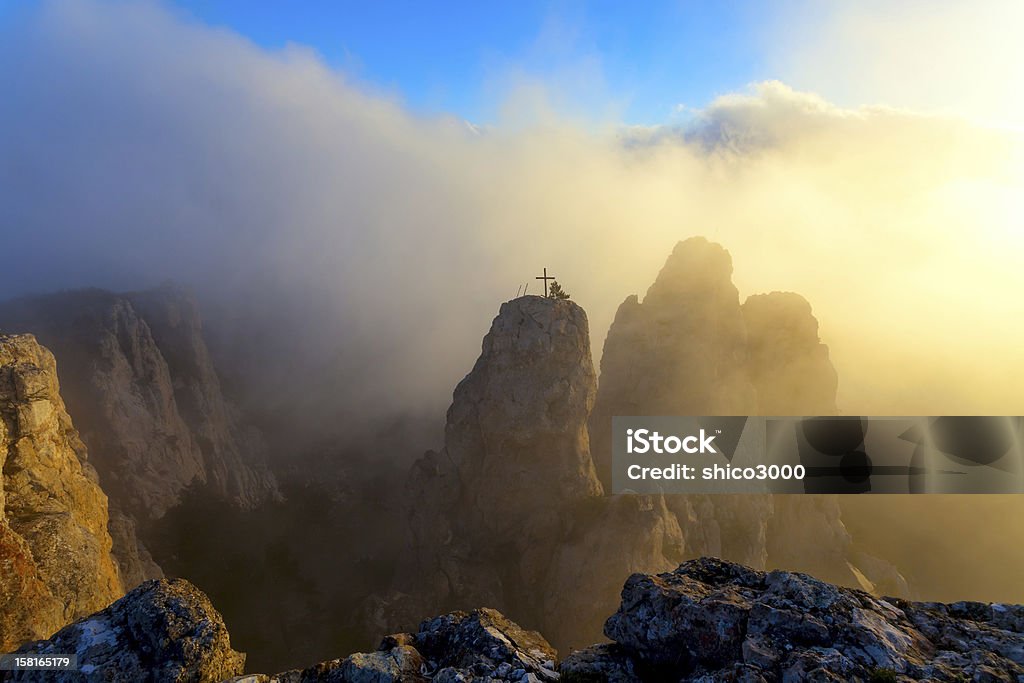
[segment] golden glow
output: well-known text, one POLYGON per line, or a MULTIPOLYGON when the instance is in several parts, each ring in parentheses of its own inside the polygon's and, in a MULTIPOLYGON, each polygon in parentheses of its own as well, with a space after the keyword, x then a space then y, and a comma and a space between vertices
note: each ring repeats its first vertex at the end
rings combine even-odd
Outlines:
POLYGON ((858 2, 818 2, 814 0, 795 0, 784 4, 765 27, 764 39, 772 71, 782 79, 847 104, 881 103, 914 109, 963 116, 981 122, 1024 129, 1024 43, 1018 35, 1024 23, 1024 4, 1016 0, 978 0, 972 3, 955 0, 907 0, 900 2, 869 0, 858 2))
POLYGON ((70 98, 54 87, 26 91, 36 99, 13 110, 31 131, 33 111, 79 112, 61 119, 60 135, 17 138, 21 159, 69 159, 46 167, 48 191, 32 202, 32 173, 11 177, 12 215, 32 216, 40 226, 88 226, 92 240, 66 240, 150 276, 195 282, 225 297, 252 298, 251 281, 280 283, 303 304, 318 295, 316 343, 374 369, 358 393, 361 407, 442 402, 479 351, 479 338, 500 303, 545 265, 589 313, 595 358, 618 305, 628 294, 644 294, 677 241, 702 234, 730 249, 741 295, 776 290, 798 291, 811 302, 839 373, 841 409, 863 414, 1024 413, 1024 242, 1021 237, 1022 134, 988 122, 1013 118, 1022 93, 1018 3, 833 4, 805 27, 802 7, 779 14, 777 71, 803 90, 773 80, 721 98, 693 114, 696 131, 639 130, 568 119, 549 107, 543 82, 508 95, 507 118, 492 127, 414 116, 399 103, 359 89, 304 49, 269 52, 229 34, 179 22, 155 5, 55 4, 31 48, 41 50, 39 84, 79 75, 70 98), (961 101, 971 104, 945 118, 913 111, 961 101), (112 188, 135 188, 143 178, 147 192, 124 192, 124 201, 106 201, 112 188), (119 128, 107 124, 112 101, 125 114, 119 128), (71 188, 72 201, 52 201, 50 188, 71 188), (155 138, 148 118, 168 111, 155 138))

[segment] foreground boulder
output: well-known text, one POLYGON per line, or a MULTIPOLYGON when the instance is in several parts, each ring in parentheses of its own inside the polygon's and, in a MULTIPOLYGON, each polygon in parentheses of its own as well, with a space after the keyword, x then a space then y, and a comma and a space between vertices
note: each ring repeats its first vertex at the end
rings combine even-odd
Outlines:
MULTIPOLYGON (((135 683, 143 681, 190 682, 219 681, 242 673, 245 655, 232 649, 225 623, 205 595, 189 582, 182 579, 152 580, 144 583, 105 609, 62 629, 49 639, 30 643, 17 650, 22 654, 77 654, 79 672, 50 672, 46 679, 57 683, 91 681, 135 683)), ((39 681, 39 671, 7 672, 10 681, 39 681)))
POLYGON ((824 583, 806 575, 781 571, 761 572, 716 559, 704 558, 685 563, 673 572, 656 575, 634 574, 624 585, 620 609, 606 621, 605 634, 615 642, 571 653, 561 665, 563 680, 645 681, 890 681, 1024 681, 1024 606, 972 603, 939 604, 875 598, 864 592, 824 583))

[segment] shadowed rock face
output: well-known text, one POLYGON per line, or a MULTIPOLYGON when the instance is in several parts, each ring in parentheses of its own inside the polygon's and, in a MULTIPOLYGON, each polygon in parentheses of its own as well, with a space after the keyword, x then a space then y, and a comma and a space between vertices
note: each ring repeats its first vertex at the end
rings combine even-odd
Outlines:
POLYGON ((66 411, 60 393, 54 356, 30 335, 0 336, 0 468, 3 480, 0 495, 0 652, 9 651, 26 640, 46 636, 68 622, 104 606, 124 592, 111 551, 112 542, 108 530, 107 498, 99 487, 86 450, 66 411))
MULTIPOLYGON (((757 394, 759 414, 785 416, 836 415, 837 375, 829 358, 828 347, 820 342, 817 322, 807 301, 800 295, 788 291, 748 296, 741 309, 748 336, 748 374, 757 394)), ((890 564, 852 551, 852 539, 841 519, 841 512, 837 496, 779 495, 771 497, 765 535, 765 564, 756 566, 780 566, 816 574, 848 585, 883 588, 891 593, 907 596, 909 589, 904 579, 890 564)))
MULTIPOLYGON (((80 672, 51 672, 47 679, 56 682, 102 681, 106 683, 135 683, 139 681, 195 682, 220 681, 242 673, 246 656, 231 649, 229 635, 221 617, 203 593, 183 579, 147 581, 105 609, 62 629, 48 639, 27 644, 17 651, 24 654, 77 654, 80 672)), ((11 673, 10 681, 38 681, 38 672, 11 673)))
POLYGON ((130 294, 131 304, 150 328, 154 340, 167 364, 177 409, 188 428, 200 453, 206 479, 215 491, 244 508, 249 508, 277 494, 276 483, 266 464, 265 446, 257 430, 243 426, 238 411, 223 395, 219 378, 204 338, 201 317, 196 301, 184 292, 170 287, 130 294))
POLYGON ((447 419, 444 450, 428 453, 414 465, 408 484, 410 504, 410 558, 400 569, 398 583, 410 603, 395 625, 415 623, 426 614, 462 606, 481 604, 504 606, 514 600, 534 604, 526 587, 538 585, 562 532, 564 511, 576 500, 599 496, 600 490, 590 459, 586 420, 597 386, 589 348, 588 321, 582 309, 573 303, 528 295, 504 304, 483 341, 482 352, 471 372, 457 385, 447 419))
POLYGON ((588 321, 582 308, 570 302, 528 295, 503 305, 483 343, 482 353, 471 372, 456 388, 447 419, 444 456, 455 465, 460 481, 475 484, 462 490, 463 513, 478 517, 477 531, 483 536, 513 533, 525 518, 535 518, 555 511, 536 501, 555 500, 569 502, 599 494, 600 490, 591 462, 586 421, 596 394, 596 378, 590 354, 588 321))
POLYGON ((196 304, 186 295, 172 288, 130 295, 118 295, 96 289, 17 300, 0 305, 0 329, 33 332, 60 357, 60 372, 66 398, 112 506, 110 532, 127 587, 161 574, 146 549, 137 542, 134 526, 162 515, 177 502, 180 491, 194 481, 205 482, 223 496, 245 507, 276 493, 275 482, 263 463, 260 442, 242 427, 229 403, 225 400, 204 342, 196 304))

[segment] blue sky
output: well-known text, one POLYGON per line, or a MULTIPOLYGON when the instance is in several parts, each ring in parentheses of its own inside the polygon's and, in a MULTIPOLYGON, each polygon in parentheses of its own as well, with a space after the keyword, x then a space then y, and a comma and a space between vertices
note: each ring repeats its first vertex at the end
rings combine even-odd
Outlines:
MULTIPOLYGON (((1021 0, 921 0, 844 2, 840 0, 654 0, 642 3, 523 0, 516 2, 365 2, 318 0, 260 2, 256 0, 98 0, 98 5, 156 4, 170 9, 181 20, 234 32, 273 52, 293 43, 315 50, 326 63, 366 90, 396 99, 418 114, 452 114, 480 123, 498 123, 510 93, 543 93, 538 103, 577 119, 646 125, 681 122, 687 111, 704 107, 719 95, 744 92, 751 83, 777 79, 800 91, 814 93, 839 106, 883 105, 962 116, 1024 128, 1024 43, 1018 39, 1024 13, 1021 0)), ((42 5, 94 7, 89 0, 0 0, 0 28, 18 14, 30 15, 42 5)))
POLYGON ((428 2, 337 2, 314 0, 298 3, 265 3, 240 0, 176 0, 178 12, 209 25, 226 27, 271 50, 292 42, 314 48, 330 65, 343 70, 364 85, 396 96, 414 111, 425 113, 451 113, 478 122, 493 119, 500 94, 520 80, 543 82, 576 107, 612 108, 614 112, 589 112, 599 117, 608 114, 629 124, 661 124, 678 116, 676 105, 701 106, 720 94, 741 89, 748 83, 770 77, 760 65, 752 29, 761 22, 763 11, 746 2, 649 2, 639 9, 632 3, 608 2, 428 2))

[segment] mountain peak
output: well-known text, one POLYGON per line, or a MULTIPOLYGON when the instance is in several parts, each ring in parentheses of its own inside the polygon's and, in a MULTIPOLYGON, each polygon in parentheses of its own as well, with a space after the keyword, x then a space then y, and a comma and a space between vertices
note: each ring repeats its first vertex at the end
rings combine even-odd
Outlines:
POLYGON ((663 305, 671 306, 682 297, 724 297, 738 301, 738 292, 732 282, 733 267, 731 255, 723 246, 697 235, 677 243, 646 295, 643 303, 659 307, 663 305))

